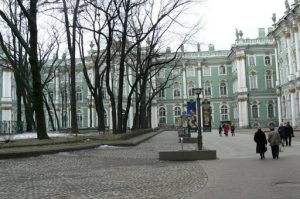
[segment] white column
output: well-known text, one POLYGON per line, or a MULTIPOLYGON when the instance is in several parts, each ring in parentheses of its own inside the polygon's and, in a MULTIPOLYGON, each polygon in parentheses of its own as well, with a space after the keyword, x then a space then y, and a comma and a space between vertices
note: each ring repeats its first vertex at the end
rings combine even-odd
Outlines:
POLYGON ((300 56, 299 41, 298 27, 294 27, 293 30, 293 32, 295 40, 295 44, 296 58, 296 67, 295 69, 296 73, 296 77, 300 77, 300 56))
POLYGON ((129 112, 129 119, 128 117, 129 124, 129 128, 132 128, 133 124, 133 116, 134 118, 133 113, 133 107, 131 104, 129 112))
POLYGON ((11 71, 4 69, 2 73, 3 74, 2 89, 2 97, 1 99, 2 103, 1 107, 2 113, 2 121, 11 121, 12 119, 12 83, 11 78, 12 80, 12 75, 11 71))
POLYGON ((153 104, 151 107, 151 124, 152 128, 154 128, 158 127, 158 117, 157 104, 153 104))
POLYGON ((244 52, 241 52, 237 54, 236 61, 237 66, 238 82, 238 92, 247 92, 246 81, 246 76, 245 63, 245 59, 244 61, 245 57, 244 52))
POLYGON ((109 110, 108 117, 109 115, 108 119, 109 117, 109 122, 108 120, 109 124, 109 129, 113 129, 112 120, 112 108, 110 105, 109 110))
POLYGON ((186 68, 184 60, 182 63, 183 67, 182 78, 183 76, 183 99, 186 100, 187 98, 187 89, 186 74, 186 68))
POLYGON ((289 75, 290 76, 289 80, 293 79, 292 78, 291 76, 295 73, 294 72, 292 64, 291 48, 290 33, 291 32, 286 32, 285 35, 286 40, 287 44, 288 55, 289 75))
POLYGON ((282 121, 282 117, 281 104, 281 87, 280 89, 281 84, 279 71, 278 58, 278 44, 276 39, 274 39, 274 43, 275 57, 275 61, 276 77, 276 87, 278 87, 277 90, 277 105, 278 119, 278 123, 279 125, 282 121))
POLYGON ((249 126, 248 115, 248 105, 247 100, 240 100, 238 101, 239 113, 239 127, 244 128, 249 126))
POLYGON ((198 62, 198 69, 197 67, 198 71, 198 87, 201 88, 202 88, 202 69, 201 62, 198 62))
POLYGON ((60 74, 58 70, 56 70, 55 75, 55 104, 58 104, 59 102, 59 74, 60 74))
POLYGON ((295 103, 295 92, 291 92, 293 93, 290 93, 291 98, 291 102, 290 106, 291 114, 292 118, 291 119, 292 125, 296 125, 296 118, 295 103))

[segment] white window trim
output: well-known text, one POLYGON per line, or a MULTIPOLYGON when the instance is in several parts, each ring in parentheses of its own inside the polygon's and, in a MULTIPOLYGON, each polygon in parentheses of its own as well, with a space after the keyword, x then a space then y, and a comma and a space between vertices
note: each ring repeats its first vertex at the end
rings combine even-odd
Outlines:
POLYGON ((186 70, 187 68, 187 77, 195 77, 195 68, 192 66, 187 66, 186 70))
POLYGON ((207 66, 203 66, 203 71, 202 75, 207 77, 210 76, 211 76, 211 67, 207 66), (205 74, 204 70, 205 71, 204 69, 206 68, 210 69, 208 70, 209 72, 209 74, 205 74))
POLYGON ((265 55, 264 58, 264 66, 268 67, 272 66, 272 55, 265 55), (267 56, 270 58, 270 64, 268 65, 266 65, 265 60, 267 56))
POLYGON ((230 118, 230 108, 228 104, 222 104, 219 106, 220 114, 220 121, 224 121, 222 117, 223 113, 222 115, 222 106, 226 106, 227 108, 227 119, 229 122, 230 118))
POLYGON ((219 84, 219 96, 223 96, 221 97, 225 96, 228 96, 228 85, 226 81, 222 82, 222 80, 219 84), (221 83, 225 83, 226 93, 225 95, 221 94, 221 83))
POLYGON ((249 55, 248 58, 248 63, 250 67, 255 67, 256 65, 256 56, 254 55, 249 55), (251 65, 250 58, 253 57, 254 59, 254 65, 251 65))
POLYGON ((221 65, 218 67, 218 71, 219 75, 227 75, 227 68, 225 64, 223 65, 221 65), (223 73, 225 74, 221 73, 221 66, 223 66, 225 69, 225 73, 223 73))
POLYGON ((268 85, 267 82, 267 75, 269 74, 265 73, 265 87, 266 89, 270 89, 274 88, 273 74, 272 72, 270 73, 271 79, 271 88, 268 88, 267 85, 268 85))
POLYGON ((249 77, 249 88, 252 89, 257 89, 258 87, 258 76, 256 72, 255 71, 255 75, 252 75, 250 72, 249 77), (251 77, 255 77, 255 81, 256 87, 252 87, 251 82, 251 77))

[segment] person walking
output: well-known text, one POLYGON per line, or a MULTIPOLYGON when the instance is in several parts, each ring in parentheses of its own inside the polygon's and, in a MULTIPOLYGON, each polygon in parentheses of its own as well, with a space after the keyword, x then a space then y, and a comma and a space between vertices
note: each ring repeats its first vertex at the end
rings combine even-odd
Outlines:
POLYGON ((264 155, 267 150, 266 143, 267 145, 267 141, 265 133, 259 128, 255 133, 254 138, 255 143, 256 141, 256 153, 259 153, 262 161, 262 159, 265 159, 265 155, 264 155))
POLYGON ((231 132, 232 136, 235 136, 235 125, 233 123, 231 126, 231 132))
POLYGON ((292 138, 293 135, 294 137, 294 133, 293 128, 290 124, 288 121, 285 128, 286 128, 286 146, 291 146, 292 138))
POLYGON ((280 135, 282 146, 283 148, 284 146, 285 141, 286 143, 286 128, 282 122, 278 128, 278 132, 280 135))
POLYGON ((219 136, 222 136, 222 128, 223 130, 221 123, 219 126, 219 136))
POLYGON ((224 128, 224 132, 225 136, 228 136, 229 126, 228 124, 225 124, 224 128))
POLYGON ((279 133, 274 131, 274 128, 270 128, 270 131, 268 135, 268 141, 270 144, 272 152, 273 159, 279 158, 279 146, 281 143, 281 139, 279 133))

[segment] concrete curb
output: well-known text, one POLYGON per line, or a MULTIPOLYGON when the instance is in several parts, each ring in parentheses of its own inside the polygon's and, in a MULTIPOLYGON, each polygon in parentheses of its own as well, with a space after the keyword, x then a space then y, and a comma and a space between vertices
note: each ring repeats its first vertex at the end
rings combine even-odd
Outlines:
POLYGON ((217 159, 216 152, 216 150, 180 150, 178 151, 165 151, 159 152, 159 160, 172 161, 185 161, 204 160, 213 160, 217 159))
POLYGON ((146 134, 135 137, 132 138, 127 140, 107 141, 103 141, 99 140, 87 142, 71 143, 65 144, 49 145, 33 146, 19 147, 0 149, 0 159, 20 158, 37 156, 45 154, 51 154, 61 152, 80 150, 91 149, 98 147, 101 145, 124 146, 134 146, 139 144, 145 141, 162 132, 163 131, 159 131, 155 132, 147 133, 146 134))

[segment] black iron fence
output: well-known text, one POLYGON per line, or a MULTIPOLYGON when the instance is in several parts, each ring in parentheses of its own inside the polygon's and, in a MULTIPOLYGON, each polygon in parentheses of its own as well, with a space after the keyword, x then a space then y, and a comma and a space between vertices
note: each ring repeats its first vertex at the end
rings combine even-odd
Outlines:
POLYGON ((0 133, 3 134, 18 134, 23 133, 24 122, 22 121, 0 121, 0 133))

